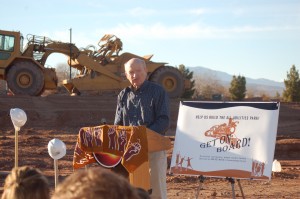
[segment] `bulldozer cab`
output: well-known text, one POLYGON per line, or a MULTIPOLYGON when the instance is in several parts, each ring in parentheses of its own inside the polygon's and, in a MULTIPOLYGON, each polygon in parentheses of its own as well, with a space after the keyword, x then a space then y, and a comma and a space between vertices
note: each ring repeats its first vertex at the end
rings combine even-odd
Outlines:
POLYGON ((34 53, 36 50, 34 45, 28 45, 23 49, 23 44, 24 38, 20 32, 0 30, 0 80, 5 80, 10 91, 12 93, 15 95, 29 95, 36 96, 40 95, 46 89, 55 89, 57 86, 57 79, 54 68, 45 68, 38 60, 34 59, 34 53), (30 53, 24 54, 27 50, 30 53))
POLYGON ((0 77, 1 75, 3 76, 4 75, 4 71, 7 65, 17 56, 21 54, 23 46, 23 40, 24 40, 22 35, 20 32, 16 32, 6 31, 0 30, 0 77))

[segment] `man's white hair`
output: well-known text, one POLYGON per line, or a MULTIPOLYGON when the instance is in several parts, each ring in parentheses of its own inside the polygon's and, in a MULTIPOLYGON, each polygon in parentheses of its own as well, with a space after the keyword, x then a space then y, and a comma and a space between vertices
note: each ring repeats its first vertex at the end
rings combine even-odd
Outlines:
POLYGON ((146 68, 146 64, 144 60, 139 58, 133 58, 131 59, 124 64, 125 67, 133 65, 140 65, 144 67, 145 68, 146 68))

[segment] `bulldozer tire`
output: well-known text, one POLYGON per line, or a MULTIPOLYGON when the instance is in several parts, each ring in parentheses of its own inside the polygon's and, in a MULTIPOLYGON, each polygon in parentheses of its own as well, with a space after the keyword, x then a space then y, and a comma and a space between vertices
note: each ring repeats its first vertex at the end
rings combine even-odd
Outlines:
POLYGON ((44 84, 44 76, 42 71, 37 65, 32 62, 27 62, 21 61, 23 62, 17 62, 14 64, 12 66, 9 70, 7 76, 7 83, 9 88, 14 95, 23 95, 38 96, 43 92, 44 84))
POLYGON ((163 86, 163 87, 166 91, 168 94, 170 98, 176 98, 181 97, 184 91, 184 78, 181 72, 176 68, 169 66, 164 66, 159 68, 151 74, 149 80, 157 83, 163 86))

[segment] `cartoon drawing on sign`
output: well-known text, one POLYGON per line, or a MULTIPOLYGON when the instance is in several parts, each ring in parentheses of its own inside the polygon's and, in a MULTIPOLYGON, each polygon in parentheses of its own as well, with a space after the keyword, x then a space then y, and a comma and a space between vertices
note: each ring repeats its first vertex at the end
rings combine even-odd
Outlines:
POLYGON ((179 166, 180 166, 180 170, 182 170, 183 166, 183 161, 184 163, 185 155, 184 157, 180 157, 179 166))
POLYGON ((179 165, 180 154, 179 152, 176 154, 175 167, 177 169, 179 165))
POLYGON ((235 133, 237 124, 238 124, 238 121, 233 121, 233 119, 231 118, 229 118, 228 124, 224 123, 220 125, 215 125, 213 126, 203 134, 207 137, 213 137, 224 141, 224 142, 237 148, 240 148, 240 144, 241 140, 240 139, 236 137, 235 133))
POLYGON ((102 144, 101 135, 102 137, 103 131, 102 133, 102 128, 97 127, 95 128, 94 129, 94 141, 95 139, 96 146, 101 146, 102 144))
POLYGON ((263 176, 265 165, 265 164, 266 163, 255 160, 252 160, 252 171, 251 176, 259 177, 263 176))
POLYGON ((118 143, 118 151, 123 152, 124 152, 126 144, 127 144, 127 138, 125 129, 123 129, 119 132, 118 143))
POLYGON ((129 161, 132 157, 138 154, 139 154, 140 151, 142 147, 140 143, 139 144, 140 140, 138 138, 138 142, 132 143, 130 145, 124 155, 124 157, 123 155, 125 161, 129 161))
POLYGON ((193 169, 191 163, 191 159, 193 158, 187 157, 187 160, 186 158, 187 163, 186 170, 189 168, 193 169))
POLYGON ((111 149, 115 150, 116 148, 116 129, 114 127, 110 127, 112 128, 109 128, 108 132, 109 142, 109 149, 111 149))
POLYGON ((77 156, 79 160, 80 161, 76 164, 80 164, 84 165, 90 161, 93 160, 93 156, 91 154, 87 154, 78 146, 78 142, 75 147, 74 154, 74 159, 77 156))
POLYGON ((84 129, 80 129, 80 134, 81 140, 82 140, 84 145, 88 147, 92 147, 93 146, 92 141, 93 137, 92 134, 91 129, 89 129, 85 131, 84 129))
POLYGON ((179 151, 176 155, 175 166, 175 168, 180 170, 181 172, 184 167, 186 169, 184 170, 188 170, 188 168, 194 169, 192 167, 191 160, 194 158, 188 157, 186 159, 184 155, 183 158, 180 154, 180 153, 179 151), (185 161, 186 162, 185 167, 184 165, 185 161))

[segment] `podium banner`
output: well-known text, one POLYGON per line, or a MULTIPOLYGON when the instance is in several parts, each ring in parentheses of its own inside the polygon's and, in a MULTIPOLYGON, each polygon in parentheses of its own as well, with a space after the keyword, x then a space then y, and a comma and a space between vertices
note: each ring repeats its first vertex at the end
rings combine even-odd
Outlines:
POLYGON ((145 126, 128 126, 106 125, 100 125, 102 126, 86 127, 82 127, 79 131, 78 137, 74 152, 73 163, 73 168, 78 169, 88 164, 96 162, 95 157, 95 153, 100 152, 105 152, 101 154, 104 155, 107 160, 104 162, 114 163, 115 165, 115 159, 119 160, 122 159, 122 164, 130 174, 132 172, 145 162, 148 161, 148 146, 146 130, 147 130, 145 126))
POLYGON ((145 162, 148 161, 148 153, 170 149, 172 147, 169 138, 160 135, 144 126, 130 126, 108 125, 99 125, 101 126, 82 127, 79 131, 76 145, 75 146, 73 160, 73 168, 78 169, 83 167, 86 165, 97 162, 101 165, 107 168, 112 168, 122 160, 122 164, 130 174, 132 172, 145 162))
POLYGON ((229 177, 259 179, 271 179, 272 165, 276 140, 280 104, 276 102, 191 102, 185 101, 180 103, 175 140, 174 145, 170 170, 172 174, 195 175, 199 175, 219 177, 229 177))

